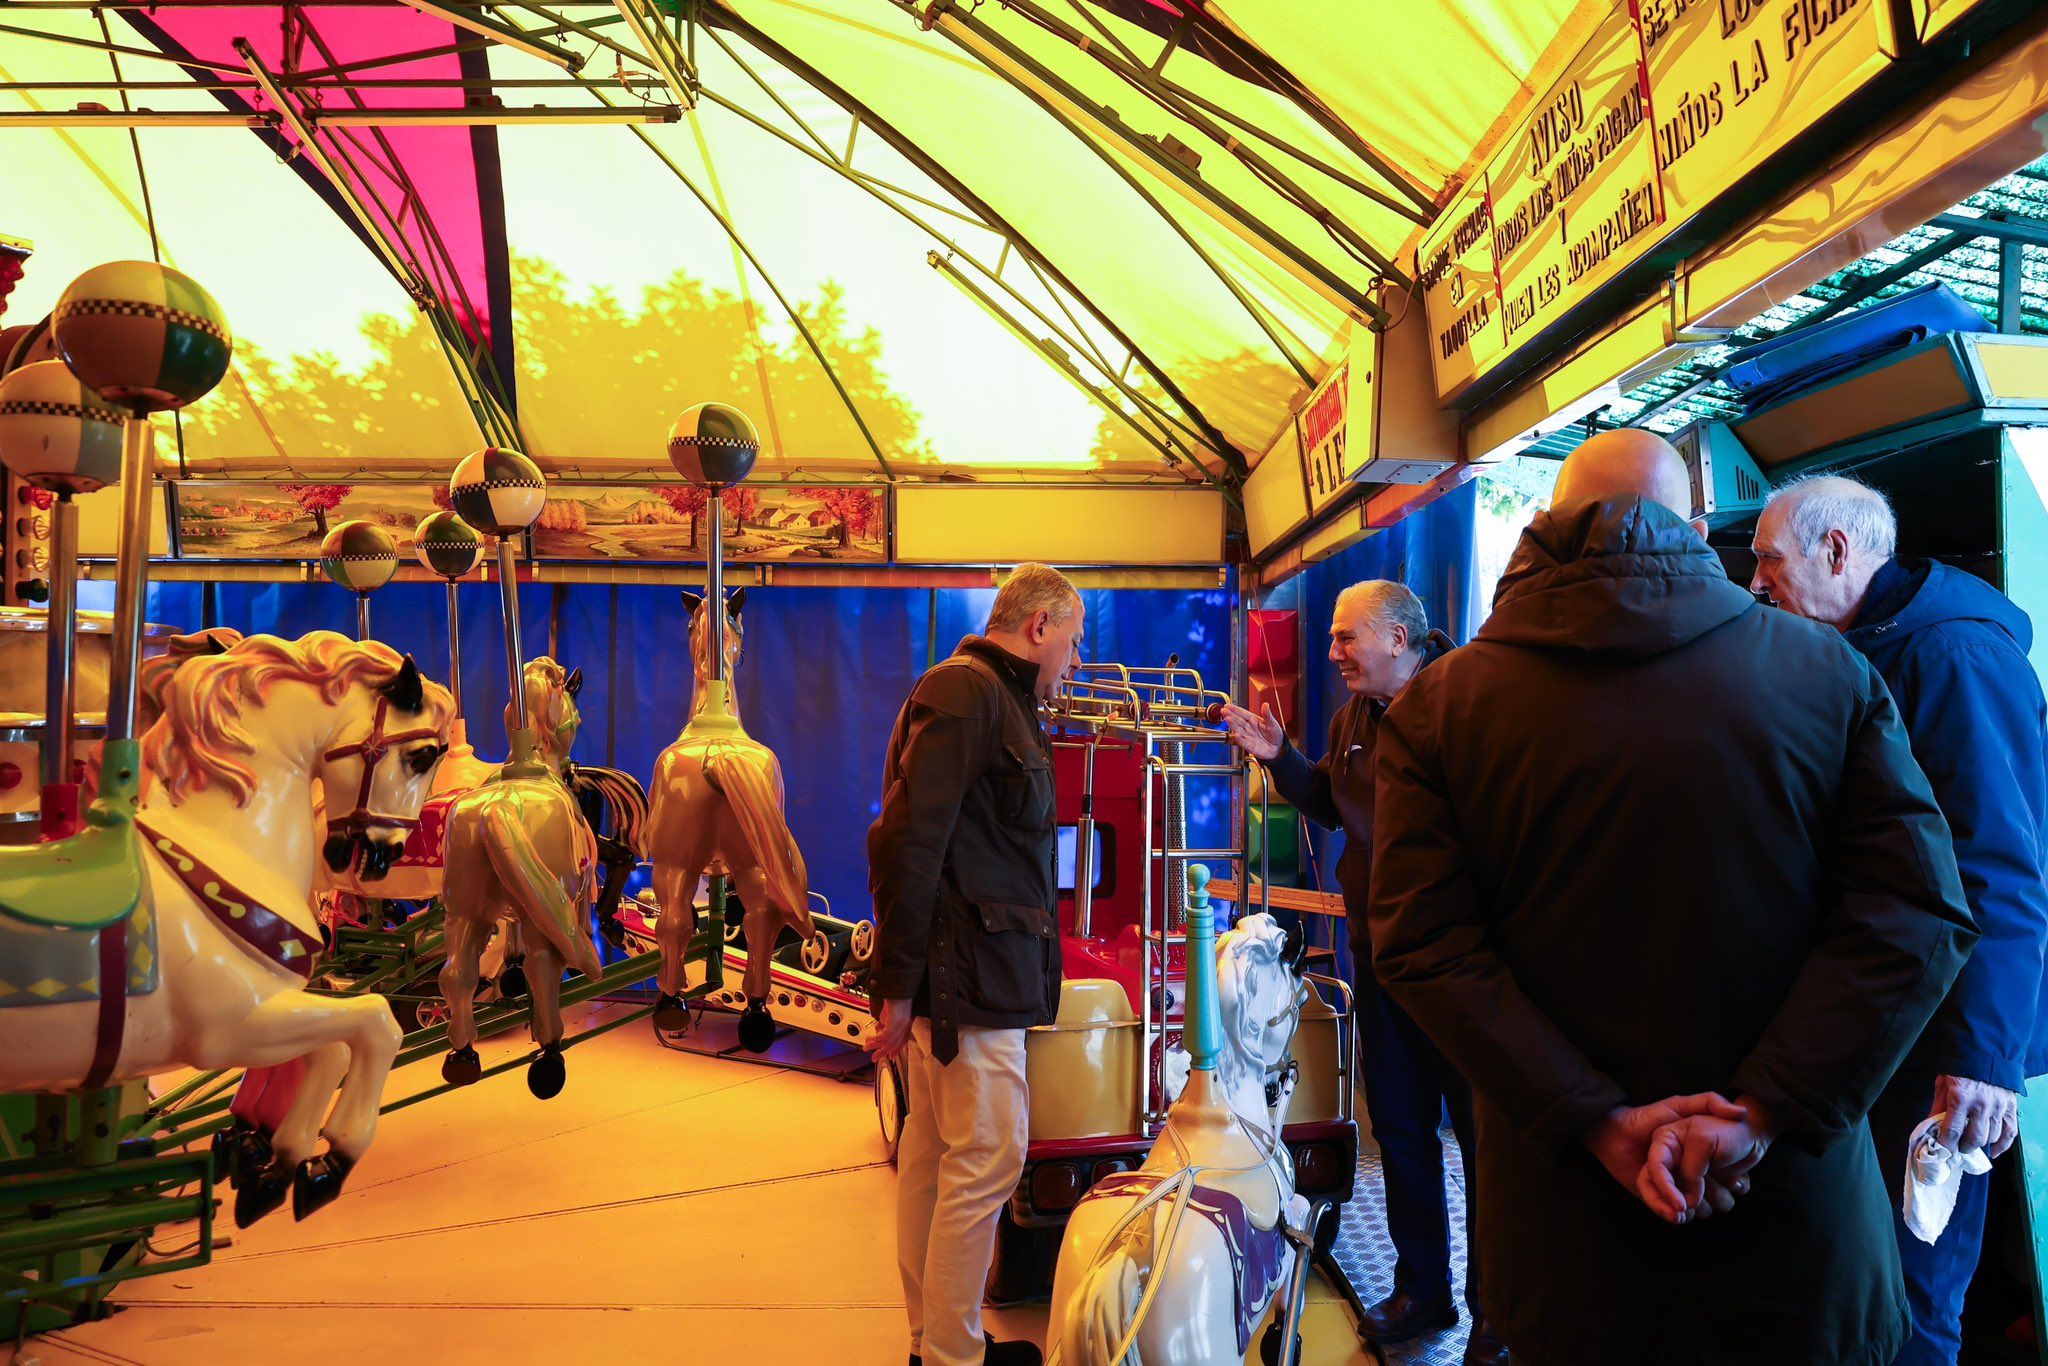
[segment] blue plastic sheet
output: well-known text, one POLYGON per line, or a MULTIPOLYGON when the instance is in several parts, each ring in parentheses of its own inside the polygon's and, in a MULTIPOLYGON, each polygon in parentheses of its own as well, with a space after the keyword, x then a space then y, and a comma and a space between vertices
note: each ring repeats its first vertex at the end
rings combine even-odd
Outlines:
MULTIPOLYGON (((747 730, 778 753, 786 775, 790 823, 809 864, 812 884, 842 916, 868 915, 864 836, 879 807, 882 758, 895 716, 920 671, 984 624, 995 590, 777 587, 749 588, 741 615, 745 651, 736 673, 736 695, 747 730)), ((656 757, 686 722, 694 682, 681 592, 673 587, 526 584, 519 592, 525 651, 529 657, 554 649, 561 664, 584 669, 577 759, 618 767, 648 780, 656 757)), ((1215 688, 1230 686, 1230 591, 1148 590, 1086 591, 1086 658, 1156 666, 1175 654, 1215 688)), ((321 628, 354 634, 353 597, 328 584, 153 585, 148 619, 188 629, 217 625, 294 636, 321 628)), ((469 582, 461 587, 464 693, 472 742, 484 756, 503 755, 507 668, 497 586, 469 582)), ((446 592, 439 584, 394 584, 371 596, 374 635, 415 657, 429 678, 447 679, 446 592)), ((1227 834, 1230 814, 1217 799, 1192 814, 1198 844, 1227 834)))
MULTIPOLYGON (((1302 736, 1310 759, 1320 758, 1326 745, 1330 720, 1351 696, 1327 658, 1329 628, 1336 597, 1346 586, 1380 578, 1404 583, 1421 599, 1430 623, 1461 645, 1476 631, 1486 612, 1479 599, 1474 550, 1478 484, 1474 480, 1439 499, 1423 510, 1310 568, 1270 596, 1267 607, 1299 609, 1303 621, 1305 702, 1302 736)), ((1315 885, 1326 891, 1338 891, 1335 870, 1345 836, 1311 827, 1308 832, 1315 885)), ((1337 935, 1333 946, 1342 948, 1343 936, 1337 935)))

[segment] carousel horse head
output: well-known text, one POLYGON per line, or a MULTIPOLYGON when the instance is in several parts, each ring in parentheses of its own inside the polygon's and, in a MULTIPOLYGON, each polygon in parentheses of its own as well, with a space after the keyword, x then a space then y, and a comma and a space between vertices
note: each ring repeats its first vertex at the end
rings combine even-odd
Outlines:
MULTIPOLYGON (((584 681, 580 668, 566 671, 552 658, 541 656, 527 662, 522 668, 522 686, 529 727, 533 733, 536 749, 552 766, 559 768, 570 754, 582 719, 576 700, 584 681)), ((505 720, 508 730, 515 724, 512 708, 508 704, 505 720)))
POLYGON ((1255 1078, 1266 1087, 1268 1108, 1278 1103, 1279 1082, 1291 1065, 1291 1045, 1308 992, 1299 971, 1299 940, 1269 914, 1244 915, 1218 942, 1218 992, 1224 1047, 1217 1066, 1226 1093, 1233 1093, 1239 1080, 1255 1078))
POLYGON ((322 630, 294 642, 263 634, 243 639, 220 653, 201 652, 185 660, 160 691, 161 714, 144 739, 145 760, 170 800, 179 803, 198 791, 218 787, 246 807, 259 786, 252 760, 261 752, 276 752, 280 731, 307 721, 301 709, 285 708, 281 721, 261 725, 259 716, 279 687, 298 685, 309 690, 319 711, 309 766, 329 797, 323 857, 337 873, 354 867, 362 880, 381 878, 398 857, 428 795, 434 769, 447 747, 454 700, 446 688, 422 678, 413 660, 378 642, 359 642, 322 630))
MULTIPOLYGON (((709 613, 704 610, 705 600, 702 596, 686 591, 682 595, 686 610, 690 613, 690 640, 692 656, 698 678, 705 678, 711 675, 709 664, 709 613)), ((743 587, 728 595, 726 609, 726 629, 724 642, 725 676, 730 679, 742 652, 743 632, 741 613, 747 590, 743 587)))

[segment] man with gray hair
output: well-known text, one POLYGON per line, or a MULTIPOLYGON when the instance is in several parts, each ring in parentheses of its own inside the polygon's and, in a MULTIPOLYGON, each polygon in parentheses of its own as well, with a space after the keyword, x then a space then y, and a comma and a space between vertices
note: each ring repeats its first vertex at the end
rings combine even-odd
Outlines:
MULTIPOLYGON (((1374 579, 1353 584, 1337 595, 1328 652, 1352 698, 1331 719, 1328 750, 1314 765, 1291 744, 1270 708, 1260 717, 1239 706, 1226 706, 1225 719, 1232 739, 1241 750, 1267 764, 1278 794, 1321 826, 1344 831, 1345 845, 1337 870, 1345 901, 1366 1101, 1374 1139, 1380 1148, 1389 1232, 1398 1256, 1392 1293, 1366 1311, 1361 1331, 1380 1342, 1395 1343, 1456 1325, 1460 1316, 1452 1298, 1443 1152, 1437 1124, 1448 1109, 1465 1171, 1467 1245, 1470 1250, 1473 1135, 1470 1088, 1411 1018, 1388 996, 1374 975, 1367 922, 1374 806, 1373 758, 1378 727, 1387 707, 1419 672, 1452 647, 1449 638, 1429 628, 1421 601, 1401 583, 1374 579)), ((1482 1322, 1476 1271, 1468 1274, 1465 1299, 1473 1319, 1465 1361, 1490 1365, 1504 1359, 1505 1350, 1482 1322)))
MULTIPOLYGON (((1896 701, 1915 753, 1951 829, 1964 891, 1981 939, 1940 1010, 1870 1113, 1871 1128, 1888 1189, 1897 1199, 1917 1127, 1938 1117, 1937 1137, 1950 1151, 2004 1153, 2017 1134, 2017 1097, 2027 1079, 2048 1072, 2048 1006, 2044 1006, 2044 954, 2048 948, 2048 724, 2040 681, 2027 658, 2033 634, 2028 616, 1984 581, 1939 563, 1900 563, 1894 514, 1882 494, 1852 478, 1822 475, 1791 481, 1773 494, 1756 528, 1754 589, 1787 610, 1834 626, 1878 668, 1896 701)), ((1895 1222, 1915 1334, 1897 1360, 1914 1366, 1957 1361, 1962 1306, 1981 1251, 1989 1182, 1965 1174, 1948 1227, 1932 1245, 1911 1234, 1902 1215, 1895 1222)))
POLYGON ((1086 613, 1067 577, 1043 564, 1018 566, 998 594, 984 635, 963 638, 955 653, 920 677, 897 720, 886 754, 882 811, 869 832, 868 851, 877 930, 870 995, 879 1005, 876 1033, 865 1045, 880 1063, 895 1061, 905 1082, 908 1102, 898 1156, 897 1257, 909 1316, 911 1366, 1036 1366, 1041 1354, 1028 1342, 994 1342, 982 1333, 981 1307, 998 1215, 1021 1176, 1028 1131, 1025 1030, 1056 1018, 1061 978, 1055 879, 1056 832, 1051 751, 1037 712, 1077 657, 1086 613))

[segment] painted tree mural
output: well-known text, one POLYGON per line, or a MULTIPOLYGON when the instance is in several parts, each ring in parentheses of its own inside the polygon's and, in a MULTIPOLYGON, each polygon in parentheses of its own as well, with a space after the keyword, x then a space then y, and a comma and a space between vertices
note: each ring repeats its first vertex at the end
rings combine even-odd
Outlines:
POLYGON ((848 547, 851 541, 865 537, 878 528, 881 520, 881 496, 876 490, 854 487, 810 488, 801 490, 803 495, 816 501, 832 516, 837 525, 837 544, 843 549, 848 547))
POLYGON ((655 491, 673 511, 687 519, 690 530, 690 545, 696 546, 699 539, 699 521, 708 506, 709 496, 706 490, 695 485, 659 486, 655 491))
POLYGON ((294 483, 280 486, 280 491, 294 499, 302 510, 313 517, 318 535, 324 539, 329 530, 328 513, 338 507, 354 487, 348 484, 326 484, 294 483))

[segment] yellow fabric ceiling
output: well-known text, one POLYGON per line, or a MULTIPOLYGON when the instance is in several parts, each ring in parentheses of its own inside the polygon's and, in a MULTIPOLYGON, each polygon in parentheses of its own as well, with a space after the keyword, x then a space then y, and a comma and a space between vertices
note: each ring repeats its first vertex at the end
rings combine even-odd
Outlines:
MULTIPOLYGON (((717 0, 672 23, 702 82, 685 120, 638 134, 617 124, 510 128, 500 132, 521 438, 549 467, 590 477, 659 475, 661 437, 674 410, 705 397, 738 402, 758 419, 769 472, 829 477, 1020 471, 1028 476, 1164 474, 1161 441, 1214 473, 1256 457, 1289 423, 1293 405, 1373 314, 1386 260, 1398 262, 1436 201, 1604 1, 1360 0, 1214 0, 1186 21, 1154 0, 1049 0, 933 9, 896 0, 717 0), (916 165, 841 106, 850 99, 930 160, 916 165)), ((142 130, 138 140, 164 252, 220 295, 245 345, 241 378, 184 423, 188 469, 254 475, 429 472, 478 435, 445 359, 399 286, 332 211, 245 130, 142 130)), ((0 130, 0 228, 40 244, 6 322, 40 317, 75 270, 108 255, 147 255, 135 150, 126 133, 0 130)), ((613 5, 573 0, 560 11, 588 29, 551 39, 588 55, 589 89, 501 92, 508 104, 666 103, 675 97, 590 34, 639 50, 613 5)), ((107 53, 0 33, 0 79, 74 81, 109 75, 107 53)), ((90 43, 100 30, 85 14, 50 10, 16 18, 16 25, 90 43)), ((501 46, 488 59, 498 80, 561 78, 559 69, 501 46)), ((155 109, 219 109, 197 89, 137 97, 155 109)), ((66 106, 78 95, 8 94, 0 110, 66 106)), ((544 7, 504 5, 496 22, 537 30, 544 7)), ((126 76, 163 80, 184 68, 128 58, 126 76)))

